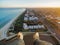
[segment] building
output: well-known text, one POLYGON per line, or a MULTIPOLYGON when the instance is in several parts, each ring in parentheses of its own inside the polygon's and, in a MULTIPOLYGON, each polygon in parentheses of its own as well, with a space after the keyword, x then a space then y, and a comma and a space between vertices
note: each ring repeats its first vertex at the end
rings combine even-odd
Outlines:
POLYGON ((28 10, 27 11, 24 17, 23 28, 25 30, 32 30, 30 31, 35 30, 40 30, 41 29, 42 30, 43 29, 44 31, 45 27, 43 24, 42 25, 40 21, 39 23, 39 18, 32 12, 28 10))

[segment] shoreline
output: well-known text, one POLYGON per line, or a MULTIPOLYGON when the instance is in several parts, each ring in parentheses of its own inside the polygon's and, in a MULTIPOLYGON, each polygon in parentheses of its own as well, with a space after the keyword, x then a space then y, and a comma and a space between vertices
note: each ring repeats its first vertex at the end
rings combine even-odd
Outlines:
POLYGON ((0 30, 0 40, 4 39, 5 37, 6 39, 6 33, 12 23, 24 12, 25 12, 26 9, 22 10, 23 11, 19 14, 17 15, 19 16, 17 16, 9 22, 2 28, 0 30))

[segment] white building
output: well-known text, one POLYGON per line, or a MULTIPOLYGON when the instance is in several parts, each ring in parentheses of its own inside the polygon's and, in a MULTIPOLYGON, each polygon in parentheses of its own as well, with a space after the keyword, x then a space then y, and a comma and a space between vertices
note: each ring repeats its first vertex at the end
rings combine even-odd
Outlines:
POLYGON ((39 17, 32 17, 34 16, 30 17, 26 16, 24 17, 24 21, 35 21, 36 20, 37 22, 38 18, 39 17))
POLYGON ((44 25, 38 25, 40 24, 36 25, 29 25, 29 26, 25 23, 23 23, 23 28, 26 29, 40 29, 41 28, 45 29, 44 25))
POLYGON ((23 27, 24 29, 28 29, 28 27, 26 23, 23 23, 23 27))
POLYGON ((25 17, 29 17, 28 14, 25 14, 25 17))
POLYGON ((24 17, 24 21, 28 21, 28 17, 24 17))

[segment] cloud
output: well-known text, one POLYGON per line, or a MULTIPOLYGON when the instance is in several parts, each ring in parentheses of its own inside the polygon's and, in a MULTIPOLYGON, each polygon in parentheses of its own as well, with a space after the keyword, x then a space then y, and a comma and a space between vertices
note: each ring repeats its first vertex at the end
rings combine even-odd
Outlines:
POLYGON ((59 7, 60 5, 60 0, 0 0, 0 7, 47 7, 45 6, 50 7, 59 7))

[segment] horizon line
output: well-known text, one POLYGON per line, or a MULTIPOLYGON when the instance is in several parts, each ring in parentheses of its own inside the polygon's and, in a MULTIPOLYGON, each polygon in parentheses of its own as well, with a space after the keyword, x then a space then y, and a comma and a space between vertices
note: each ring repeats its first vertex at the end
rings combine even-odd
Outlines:
POLYGON ((55 7, 50 6, 52 7, 45 6, 47 7, 43 6, 45 7, 0 7, 1 8, 60 8, 60 6, 58 7, 55 6, 55 7))

